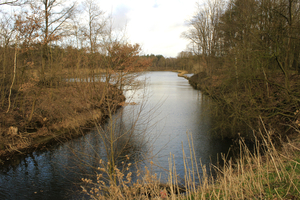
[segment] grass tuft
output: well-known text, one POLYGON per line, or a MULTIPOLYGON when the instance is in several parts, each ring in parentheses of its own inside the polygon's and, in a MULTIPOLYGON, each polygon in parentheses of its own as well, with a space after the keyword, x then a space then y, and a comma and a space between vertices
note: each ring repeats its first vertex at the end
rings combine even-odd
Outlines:
POLYGON ((208 168, 195 158, 194 147, 192 137, 188 133, 190 152, 191 157, 187 157, 183 150, 184 160, 185 174, 183 183, 179 182, 179 178, 176 172, 176 168, 174 155, 170 155, 169 164, 168 183, 162 184, 156 174, 153 175, 149 169, 145 168, 144 172, 137 170, 136 175, 139 179, 135 182, 132 181, 132 172, 129 172, 129 165, 125 163, 126 166, 123 171, 115 168, 116 173, 110 176, 108 172, 109 166, 101 161, 103 167, 99 169, 99 173, 97 173, 97 183, 89 179, 82 179, 86 185, 81 188, 93 199, 195 199, 212 199, 216 200, 221 199, 299 199, 300 193, 300 142, 299 138, 292 141, 281 142, 280 150, 276 149, 271 137, 274 132, 263 130, 266 132, 259 131, 262 138, 261 140, 256 139, 254 150, 250 151, 242 138, 239 142, 239 157, 226 159, 223 155, 224 164, 221 166, 210 166, 217 174, 208 173, 208 168), (117 181, 113 182, 115 176, 117 181), (86 189, 88 185, 92 188, 86 189))

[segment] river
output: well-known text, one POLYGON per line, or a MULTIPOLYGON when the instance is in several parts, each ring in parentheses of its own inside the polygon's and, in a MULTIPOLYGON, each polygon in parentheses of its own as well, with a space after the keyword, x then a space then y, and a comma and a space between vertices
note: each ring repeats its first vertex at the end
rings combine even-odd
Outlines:
MULTIPOLYGON (((118 111, 113 118, 117 120, 117 128, 127 130, 134 126, 134 137, 131 142, 132 149, 123 153, 129 154, 131 162, 139 161, 139 167, 147 166, 160 175, 162 181, 167 181, 166 171, 169 167, 170 154, 174 155, 176 163, 176 170, 180 177, 184 176, 183 150, 189 157, 189 140, 187 135, 191 136, 194 146, 195 154, 198 160, 201 159, 202 164, 208 165, 217 162, 217 155, 228 152, 230 142, 218 139, 212 136, 211 118, 208 108, 209 99, 191 87, 186 79, 179 77, 173 72, 148 72, 140 76, 139 80, 146 80, 146 85, 138 90, 127 90, 125 94, 129 104, 118 111), (149 165, 151 160, 155 165, 149 165)), ((95 170, 99 165, 99 158, 105 158, 103 143, 96 129, 81 137, 52 147, 47 150, 38 151, 22 156, 17 157, 0 167, 0 199, 82 199, 86 196, 80 192, 81 178, 91 177, 95 176, 95 170)))

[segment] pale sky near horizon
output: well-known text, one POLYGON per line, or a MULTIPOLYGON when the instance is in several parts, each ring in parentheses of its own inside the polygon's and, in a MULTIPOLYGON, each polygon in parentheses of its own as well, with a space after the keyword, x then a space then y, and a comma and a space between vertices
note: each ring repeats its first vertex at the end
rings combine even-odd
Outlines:
MULTIPOLYGON (((142 49, 141 54, 153 54, 157 55, 161 54, 165 57, 176 57, 181 51, 185 51, 189 41, 181 36, 183 32, 189 29, 187 22, 190 19, 194 16, 197 10, 197 3, 202 4, 209 0, 94 0, 94 2, 98 4, 99 8, 107 14, 112 15, 115 27, 125 29, 126 37, 129 43, 137 43, 141 45, 142 49)), ((12 11, 9 12, 14 13, 15 7, 6 7, 12 11)), ((5 6, 0 7, 5 10, 5 6)), ((79 2, 83 2, 85 0, 80 0, 79 2)), ((72 1, 77 1, 79 0, 71 0, 72 1)))
POLYGON ((196 13, 196 2, 202 2, 205 0, 109 0, 97 0, 100 9, 108 13, 112 13, 115 25, 119 27, 124 27, 126 24, 126 35, 130 43, 137 43, 141 45, 143 50, 141 54, 153 54, 157 55, 160 54, 166 57, 176 57, 179 52, 186 50, 186 47, 189 41, 181 37, 181 33, 189 29, 185 22, 190 19, 196 13))

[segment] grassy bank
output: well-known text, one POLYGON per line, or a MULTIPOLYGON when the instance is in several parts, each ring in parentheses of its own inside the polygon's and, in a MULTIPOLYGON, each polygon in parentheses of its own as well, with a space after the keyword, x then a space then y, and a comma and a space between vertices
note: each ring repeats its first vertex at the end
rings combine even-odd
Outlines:
POLYGON ((11 97, 14 99, 18 98, 19 104, 13 106, 8 113, 5 109, 0 111, 1 118, 0 135, 0 157, 4 158, 15 154, 19 154, 36 149, 50 143, 67 140, 82 135, 84 131, 96 125, 94 123, 103 123, 108 114, 108 107, 114 111, 125 98, 120 90, 113 86, 100 82, 73 82, 57 81, 52 87, 48 85, 41 85, 37 84, 24 86, 22 90, 14 93, 19 95, 11 97))
POLYGON ((178 73, 178 77, 182 77, 188 79, 190 79, 184 74, 188 74, 188 71, 184 70, 175 70, 173 71, 178 73))
MULTIPOLYGON (((261 142, 256 139, 254 151, 250 151, 242 138, 238 142, 239 148, 238 155, 235 159, 222 156, 225 164, 218 166, 211 166, 209 167, 217 173, 213 176, 207 172, 207 166, 203 166, 200 161, 192 157, 184 157, 185 169, 185 180, 180 182, 176 170, 176 162, 172 156, 169 158, 170 166, 168 174, 169 178, 167 183, 162 184, 159 179, 158 175, 151 173, 150 169, 146 168, 133 174, 128 171, 132 164, 124 162, 124 171, 116 169, 116 175, 110 176, 107 170, 109 164, 101 160, 96 182, 89 179, 83 178, 83 191, 89 195, 93 199, 200 199, 293 199, 299 199, 300 193, 300 138, 296 137, 293 141, 281 142, 280 150, 275 148, 271 138, 274 132, 265 129, 258 132, 264 138, 261 142), (133 183, 131 178, 134 176, 140 177, 138 181, 133 183), (198 177, 199 183, 194 182, 198 177), (199 173, 201 167, 203 172, 199 173)), ((194 154, 193 143, 190 144, 192 155, 194 154)))
POLYGON ((299 156, 299 139, 285 143, 281 143, 282 147, 281 150, 276 149, 274 144, 271 139, 272 131, 263 134, 261 131, 260 134, 266 136, 262 142, 256 141, 255 151, 253 153, 248 149, 243 140, 239 140, 240 150, 239 152, 240 156, 237 160, 231 159, 226 160, 225 166, 217 168, 218 174, 216 178, 204 178, 203 183, 198 190, 195 191, 195 199, 298 199, 300 194, 299 190, 300 186, 299 175, 300 175, 299 156))

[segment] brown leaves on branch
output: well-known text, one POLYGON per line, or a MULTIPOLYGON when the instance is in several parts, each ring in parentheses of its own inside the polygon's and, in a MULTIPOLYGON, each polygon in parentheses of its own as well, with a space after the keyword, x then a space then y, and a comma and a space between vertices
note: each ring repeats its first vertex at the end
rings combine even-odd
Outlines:
POLYGON ((127 72, 133 72, 142 71, 144 70, 152 64, 152 59, 148 58, 142 58, 138 56, 139 52, 140 54, 141 48, 139 44, 134 44, 134 45, 126 43, 124 44, 117 42, 116 42, 107 48, 107 49, 110 62, 108 67, 112 72, 121 71, 126 73, 127 72))
POLYGON ((28 12, 23 12, 25 13, 16 16, 15 23, 15 30, 19 32, 18 33, 20 38, 21 45, 30 46, 39 42, 41 36, 39 32, 42 26, 42 21, 40 17, 40 12, 38 8, 33 6, 31 6, 32 12, 30 15, 28 12))

